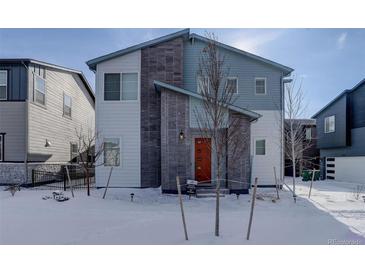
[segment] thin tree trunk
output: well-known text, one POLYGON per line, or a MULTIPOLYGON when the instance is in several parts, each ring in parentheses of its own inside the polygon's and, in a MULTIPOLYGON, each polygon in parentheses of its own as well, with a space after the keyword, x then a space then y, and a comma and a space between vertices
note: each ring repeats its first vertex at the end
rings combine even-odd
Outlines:
POLYGON ((279 194, 279 187, 277 182, 276 167, 275 166, 273 167, 274 171, 275 182, 277 197, 277 199, 280 199, 279 194))
POLYGON ((247 240, 249 240, 250 234, 252 223, 254 209, 256 197, 257 186, 257 182, 258 180, 256 176, 255 181, 254 188, 252 197, 251 206, 250 216, 248 228, 247 235, 247 240))
POLYGON ((313 169, 312 178, 311 182, 310 187, 308 198, 310 198, 313 184, 315 173, 315 169, 313 169))
MULTIPOLYGON (((291 129, 291 139, 292 157, 292 158, 293 178, 293 196, 295 204, 296 202, 296 186, 295 182, 296 178, 296 163, 295 150, 295 146, 294 141, 295 143, 293 129, 291 129)), ((292 128, 292 125, 291 126, 292 128)))
POLYGON ((86 173, 87 187, 87 196, 90 196, 90 188, 89 173, 88 168, 86 168, 86 173))
POLYGON ((73 199, 74 197, 74 195, 73 188, 69 173, 68 167, 66 164, 65 168, 66 166, 66 170, 68 179, 70 185, 70 189, 72 194, 73 199))
POLYGON ((217 175, 218 181, 217 179, 216 194, 216 208, 215 225, 215 236, 219 237, 219 225, 220 219, 219 221, 220 209, 220 162, 219 157, 218 155, 217 164, 217 175))
POLYGON ((103 195, 103 198, 104 200, 108 189, 111 176, 113 169, 113 165, 110 170, 110 171, 106 187, 103 195))
POLYGON ((183 226, 184 230, 185 240, 188 240, 187 228, 186 225, 184 211, 183 205, 181 191, 181 189, 179 177, 178 175, 176 178, 178 193, 179 197, 179 201, 181 210, 183 226))

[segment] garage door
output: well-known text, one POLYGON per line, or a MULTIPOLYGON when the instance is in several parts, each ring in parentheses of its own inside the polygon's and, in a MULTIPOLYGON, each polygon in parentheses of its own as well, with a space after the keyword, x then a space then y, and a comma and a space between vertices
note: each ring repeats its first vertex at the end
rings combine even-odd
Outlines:
POLYGON ((345 181, 364 184, 365 185, 365 175, 364 171, 365 167, 365 157, 327 157, 326 160, 326 179, 333 179, 337 181, 345 181))

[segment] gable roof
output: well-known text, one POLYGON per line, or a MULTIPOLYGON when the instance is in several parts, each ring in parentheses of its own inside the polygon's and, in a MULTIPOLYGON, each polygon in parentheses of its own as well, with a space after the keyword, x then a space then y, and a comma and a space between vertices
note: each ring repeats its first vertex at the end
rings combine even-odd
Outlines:
POLYGON ((311 117, 314 118, 315 118, 321 113, 332 105, 344 96, 351 93, 364 84, 365 84, 365 78, 362 80, 352 88, 351 89, 347 89, 342 92, 326 105, 316 113, 311 117))
MULTIPOLYGON (((135 45, 130 47, 107 54, 90 60, 86 62, 90 69, 95 72, 97 64, 114 58, 119 57, 132 52, 138 50, 164 42, 181 36, 188 39, 198 39, 205 42, 209 42, 209 39, 194 33, 190 34, 190 29, 183 29, 183 30, 160 37, 152 40, 135 45)), ((218 46, 242 55, 253 59, 260 62, 270 65, 284 72, 286 76, 291 73, 293 69, 262 57, 253 54, 233 47, 219 42, 216 42, 218 46)))
MULTIPOLYGON (((202 100, 204 99, 203 96, 197 93, 189 91, 185 89, 181 88, 159 81, 154 80, 154 83, 156 90, 159 91, 163 88, 164 88, 180 93, 196 98, 202 100)), ((251 118, 250 121, 252 121, 256 120, 261 117, 261 115, 257 113, 244 108, 239 107, 234 105, 229 105, 228 107, 229 109, 245 115, 251 118)))
POLYGON ((83 83, 88 91, 93 101, 95 102, 95 95, 91 87, 82 71, 77 70, 57 65, 37 60, 29 58, 10 58, 8 59, 0 59, 0 63, 31 63, 41 65, 47 67, 53 68, 64 71, 72 73, 78 74, 83 83))

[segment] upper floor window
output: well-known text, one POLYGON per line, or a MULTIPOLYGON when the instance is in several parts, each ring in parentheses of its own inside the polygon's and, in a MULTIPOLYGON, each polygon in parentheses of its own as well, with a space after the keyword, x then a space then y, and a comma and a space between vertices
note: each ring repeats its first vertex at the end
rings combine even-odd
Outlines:
POLYGON ((260 95, 265 95, 266 93, 266 78, 255 78, 255 94, 260 95))
POLYGON ((312 138, 312 128, 308 127, 306 128, 305 129, 305 136, 306 140, 311 140, 312 138))
POLYGON ((255 151, 256 155, 265 155, 266 153, 266 140, 264 139, 258 139, 257 141, 256 139, 255 146, 255 151))
POLYGON ((237 77, 228 77, 226 81, 226 89, 228 92, 237 93, 238 93, 238 81, 237 77))
POLYGON ((326 117, 325 120, 325 125, 324 129, 325 133, 328 133, 335 132, 335 117, 333 114, 332 116, 326 117))
POLYGON ((0 70, 0 100, 7 100, 7 71, 5 70, 0 70))
POLYGON ((104 76, 104 101, 137 100, 138 98, 138 73, 105 73, 104 76))
POLYGON ((197 81, 197 91, 200 95, 201 94, 205 91, 205 92, 209 92, 209 79, 208 77, 198 76, 197 81))
POLYGON ((71 117, 72 109, 72 98, 69 96, 65 94, 64 93, 63 108, 63 115, 69 117, 71 117))
POLYGON ((104 141, 104 166, 119 166, 120 164, 120 142, 119 138, 105 138, 104 141))
POLYGON ((46 87, 45 79, 44 79, 39 76, 35 74, 34 75, 34 88, 33 101, 42 105, 45 105, 46 87))

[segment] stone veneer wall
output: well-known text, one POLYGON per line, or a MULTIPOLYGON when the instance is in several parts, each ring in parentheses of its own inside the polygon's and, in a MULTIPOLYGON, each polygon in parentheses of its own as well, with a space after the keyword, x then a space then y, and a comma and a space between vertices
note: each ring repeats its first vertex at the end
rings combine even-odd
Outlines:
POLYGON ((180 183, 185 184, 187 179, 191 179, 192 173, 191 156, 192 142, 189 127, 189 96, 164 89, 161 92, 161 171, 161 179, 162 191, 165 193, 176 193, 177 189, 176 182, 176 176, 180 176, 180 183), (183 132, 185 137, 182 141, 179 137, 181 131, 183 132))
POLYGON ((180 87, 183 85, 183 38, 177 38, 172 40, 153 46, 142 49, 141 54, 141 145, 141 187, 158 187, 161 183, 161 98, 159 93, 155 89, 153 81, 157 80, 171 84, 180 87))
POLYGON ((25 164, 23 163, 0 163, 0 184, 18 184, 23 183, 25 182, 26 174, 25 164))
POLYGON ((249 189, 251 169, 250 160, 250 122, 247 116, 231 111, 230 111, 229 115, 229 119, 239 119, 238 124, 239 129, 240 127, 240 133, 235 137, 240 140, 238 149, 236 155, 231 155, 233 154, 229 152, 233 150, 231 149, 228 143, 228 151, 227 176, 228 180, 232 180, 246 183, 243 185, 236 183, 229 183, 229 187, 232 192, 247 193, 248 188, 249 189))

